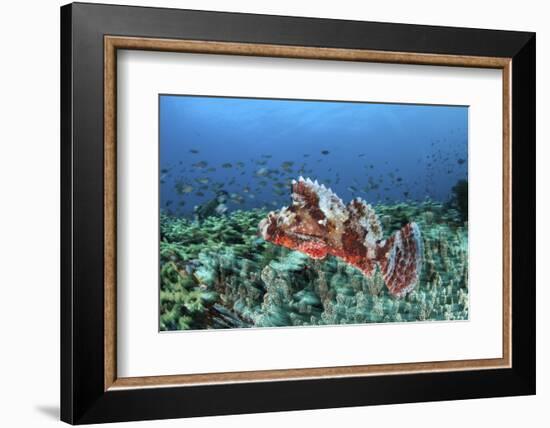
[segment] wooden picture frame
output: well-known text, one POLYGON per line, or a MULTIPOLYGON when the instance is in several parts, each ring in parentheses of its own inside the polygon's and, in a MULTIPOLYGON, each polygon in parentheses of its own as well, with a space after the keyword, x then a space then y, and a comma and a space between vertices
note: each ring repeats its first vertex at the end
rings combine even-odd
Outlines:
POLYGON ((529 33, 240 14, 85 4, 76 3, 61 7, 61 148, 62 230, 61 357, 61 419, 73 424, 349 406, 529 394, 535 393, 535 193, 535 34, 529 33), (502 358, 392 364, 123 378, 116 375, 116 53, 119 49, 331 60, 453 66, 502 69, 503 80, 503 160, 503 189, 503 289, 502 358))

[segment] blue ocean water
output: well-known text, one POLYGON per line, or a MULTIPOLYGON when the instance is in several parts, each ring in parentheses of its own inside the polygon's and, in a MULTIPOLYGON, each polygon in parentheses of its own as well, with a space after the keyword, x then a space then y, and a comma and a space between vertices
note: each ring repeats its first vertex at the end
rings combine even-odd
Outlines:
POLYGON ((460 179, 467 180, 468 152, 468 108, 464 106, 447 106, 264 99, 163 95, 159 99, 160 137, 160 208, 168 213, 188 217, 193 215, 194 207, 206 204, 222 192, 227 195, 228 211, 261 207, 276 209, 290 202, 290 181, 301 176, 308 177, 329 187, 346 202, 357 196, 372 204, 429 199, 442 202, 449 200, 452 188, 460 179))

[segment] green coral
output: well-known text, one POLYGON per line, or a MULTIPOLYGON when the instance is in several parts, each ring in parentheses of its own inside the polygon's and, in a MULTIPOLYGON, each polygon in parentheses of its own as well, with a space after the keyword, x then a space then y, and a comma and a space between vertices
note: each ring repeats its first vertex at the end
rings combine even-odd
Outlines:
POLYGON ((393 205, 379 205, 374 207, 383 225, 385 236, 389 236, 410 220, 417 222, 421 228, 425 250, 421 277, 416 289, 403 299, 396 299, 388 293, 379 270, 368 277, 339 259, 330 256, 323 260, 314 260, 303 254, 266 242, 258 236, 257 224, 268 212, 264 210, 236 211, 222 217, 209 217, 198 223, 182 218, 161 215, 160 261, 161 265, 161 330, 212 328, 258 327, 314 325, 468 319, 468 231, 461 212, 456 205, 446 205, 431 201, 419 203, 410 202, 393 205))
POLYGON ((160 296, 161 306, 160 326, 161 330, 172 330, 192 328, 204 328, 206 320, 207 309, 207 305, 217 300, 218 296, 214 293, 205 289, 200 288, 191 276, 178 270, 177 265, 171 261, 162 265, 160 272, 161 284, 160 296))

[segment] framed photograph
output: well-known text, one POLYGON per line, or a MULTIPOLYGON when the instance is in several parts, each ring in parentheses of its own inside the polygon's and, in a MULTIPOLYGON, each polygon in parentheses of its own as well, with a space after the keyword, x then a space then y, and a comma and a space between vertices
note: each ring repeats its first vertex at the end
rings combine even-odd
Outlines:
POLYGON ((61 154, 62 158, 61 419, 75 424, 535 394, 535 37, 533 33, 75 3, 61 8, 61 154))

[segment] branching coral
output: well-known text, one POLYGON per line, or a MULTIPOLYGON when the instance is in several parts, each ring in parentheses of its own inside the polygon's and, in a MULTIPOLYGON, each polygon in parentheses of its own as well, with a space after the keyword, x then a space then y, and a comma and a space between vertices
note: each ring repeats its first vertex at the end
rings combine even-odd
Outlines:
POLYGON ((207 218, 199 224, 186 219, 161 216, 160 270, 161 282, 161 330, 278 326, 288 326, 468 319, 468 242, 466 225, 456 209, 433 201, 394 205, 379 205, 374 208, 384 223, 384 235, 389 236, 401 228, 404 222, 414 221, 421 227, 424 241, 424 257, 421 276, 416 289, 407 296, 399 300, 389 294, 379 271, 367 278, 361 272, 336 258, 330 256, 323 260, 315 260, 304 255, 266 242, 257 235, 257 224, 268 213, 264 210, 236 211, 224 217, 207 218))

